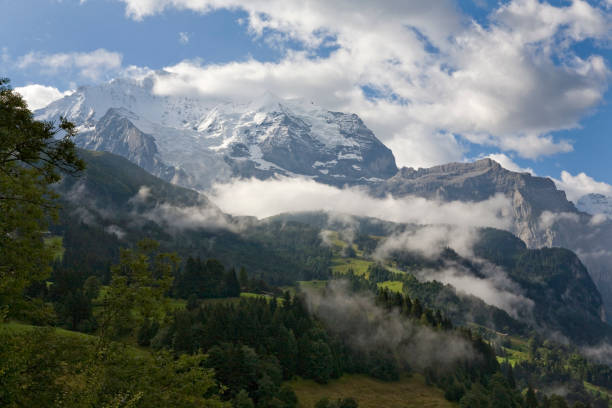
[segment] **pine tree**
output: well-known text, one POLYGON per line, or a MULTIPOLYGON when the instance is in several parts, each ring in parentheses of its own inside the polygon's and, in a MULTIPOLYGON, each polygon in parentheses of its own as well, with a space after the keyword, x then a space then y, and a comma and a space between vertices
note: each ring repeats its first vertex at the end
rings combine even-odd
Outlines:
POLYGON ((245 289, 246 291, 249 286, 249 281, 247 272, 245 268, 241 266, 239 273, 239 281, 241 288, 245 289))
POLYGON ((225 274, 222 286, 221 297, 236 297, 240 296, 240 285, 238 280, 236 276, 235 269, 232 268, 228 271, 225 274))
POLYGON ((235 408, 254 408, 255 406, 252 400, 249 396, 247 392, 244 390, 240 390, 232 401, 232 407, 235 408))
POLYGON ((538 402, 534 391, 531 385, 529 385, 526 394, 525 398, 526 400, 526 404, 527 408, 538 408, 538 402))

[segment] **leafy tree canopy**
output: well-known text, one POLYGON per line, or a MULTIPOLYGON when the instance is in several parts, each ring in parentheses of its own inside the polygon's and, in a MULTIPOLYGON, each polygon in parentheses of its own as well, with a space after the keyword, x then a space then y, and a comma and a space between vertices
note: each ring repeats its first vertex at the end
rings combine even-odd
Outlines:
POLYGON ((78 158, 73 140, 76 132, 73 124, 62 118, 59 125, 49 122, 36 121, 21 96, 10 88, 8 79, 0 79, 0 306, 3 315, 18 313, 25 303, 22 298, 23 289, 33 282, 42 280, 50 273, 49 264, 52 257, 52 250, 44 245, 44 235, 49 222, 57 216, 56 196, 49 187, 61 179, 62 172, 76 173, 84 168, 84 162, 78 158))

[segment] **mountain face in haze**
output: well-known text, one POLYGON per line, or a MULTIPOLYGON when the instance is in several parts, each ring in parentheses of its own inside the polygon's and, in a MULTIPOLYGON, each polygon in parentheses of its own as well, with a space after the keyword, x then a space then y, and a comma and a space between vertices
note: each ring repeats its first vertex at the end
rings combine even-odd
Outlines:
POLYGON ((360 184, 389 178, 397 172, 395 160, 390 150, 376 138, 357 115, 325 110, 309 102, 298 100, 284 100, 268 93, 249 104, 218 103, 183 97, 160 96, 153 93, 153 83, 119 79, 97 86, 80 88, 74 93, 36 112, 37 119, 53 120, 63 116, 75 123, 79 129, 77 144, 83 148, 110 152, 123 156, 163 179, 183 186, 205 190, 215 182, 226 181, 233 177, 254 177, 263 179, 276 175, 292 176, 300 174, 331 185, 360 184))
MULTIPOLYGON (((512 226, 510 231, 523 240, 529 248, 554 247, 567 248, 575 252, 586 266, 603 298, 605 307, 605 315, 612 316, 612 238, 612 221, 600 216, 594 217, 578 210, 572 202, 568 201, 563 191, 557 189, 553 181, 547 178, 535 177, 527 173, 519 173, 506 170, 493 160, 485 159, 470 163, 454 163, 423 169, 402 168, 394 177, 371 186, 372 193, 379 196, 390 194, 396 196, 412 195, 448 201, 483 201, 499 193, 505 196, 512 202, 512 226)), ((606 207, 602 198, 579 201, 579 207, 583 210, 587 209, 586 202, 590 204, 589 212, 596 208, 603 213, 606 207)))
POLYGON ((62 236, 65 249, 63 260, 65 266, 78 270, 86 276, 107 273, 110 265, 119 262, 119 248, 131 247, 144 238, 157 240, 164 251, 175 252, 184 259, 188 257, 215 258, 227 265, 246 268, 251 276, 271 284, 284 285, 300 280, 319 279, 326 275, 330 256, 330 250, 321 244, 318 229, 296 223, 260 222, 251 217, 235 217, 224 213, 209 200, 204 194, 172 184, 152 175, 140 167, 120 156, 105 152, 79 150, 79 155, 87 164, 85 171, 77 176, 67 175, 53 187, 60 196, 61 209, 59 224, 53 226, 50 233, 62 236))
POLYGON ((576 205, 579 210, 593 215, 601 214, 608 218, 612 218, 612 197, 601 195, 603 194, 587 194, 578 199, 576 205))
POLYGON ((547 178, 534 177, 527 173, 518 173, 507 170, 491 159, 484 159, 469 163, 453 163, 427 168, 402 168, 394 177, 372 186, 371 191, 378 196, 390 194, 397 196, 412 195, 444 201, 476 202, 486 200, 498 194, 503 194, 511 200, 513 211, 513 227, 512 232, 522 239, 530 247, 552 246, 551 236, 541 229, 540 217, 546 211, 554 213, 577 213, 575 206, 567 200, 564 192, 557 189, 553 181, 547 178))

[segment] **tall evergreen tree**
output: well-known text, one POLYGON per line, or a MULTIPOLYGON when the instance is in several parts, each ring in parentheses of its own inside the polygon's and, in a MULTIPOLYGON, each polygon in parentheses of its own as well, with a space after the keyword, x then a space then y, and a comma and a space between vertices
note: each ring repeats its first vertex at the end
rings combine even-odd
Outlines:
POLYGON ((84 162, 78 158, 73 140, 76 133, 74 125, 62 119, 58 127, 53 123, 36 121, 22 97, 10 88, 8 79, 0 79, 0 316, 4 314, 16 315, 21 307, 26 306, 26 299, 22 297, 24 289, 32 283, 46 279, 50 272, 50 263, 53 257, 53 249, 44 242, 44 234, 48 227, 48 221, 56 218, 58 207, 55 194, 51 191, 51 185, 59 181, 63 172, 76 173, 84 168, 84 162))

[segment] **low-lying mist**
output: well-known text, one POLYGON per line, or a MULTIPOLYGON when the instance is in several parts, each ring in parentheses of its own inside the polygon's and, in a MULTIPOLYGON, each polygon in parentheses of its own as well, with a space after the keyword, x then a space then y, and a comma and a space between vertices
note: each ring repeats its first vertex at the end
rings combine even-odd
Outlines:
POLYGON ((305 290, 307 304, 310 311, 324 321, 328 328, 347 341, 350 346, 362 351, 375 351, 381 349, 392 349, 401 363, 407 364, 417 369, 432 367, 443 369, 458 361, 476 359, 477 355, 468 341, 452 332, 437 331, 402 318, 397 310, 388 311, 376 305, 372 293, 350 293, 347 281, 337 280, 330 282, 325 291, 305 290))
POLYGON ((234 215, 245 215, 263 218, 287 212, 323 211, 358 216, 378 218, 382 220, 399 223, 428 224, 442 224, 472 227, 491 227, 505 229, 510 227, 512 220, 512 209, 510 200, 502 195, 497 195, 485 201, 471 203, 457 202, 445 203, 418 197, 410 197, 394 198, 390 196, 381 199, 370 196, 364 189, 357 187, 340 188, 322 184, 310 179, 281 177, 266 180, 250 179, 235 180, 226 184, 216 184, 208 194, 211 200, 225 212, 234 215))

